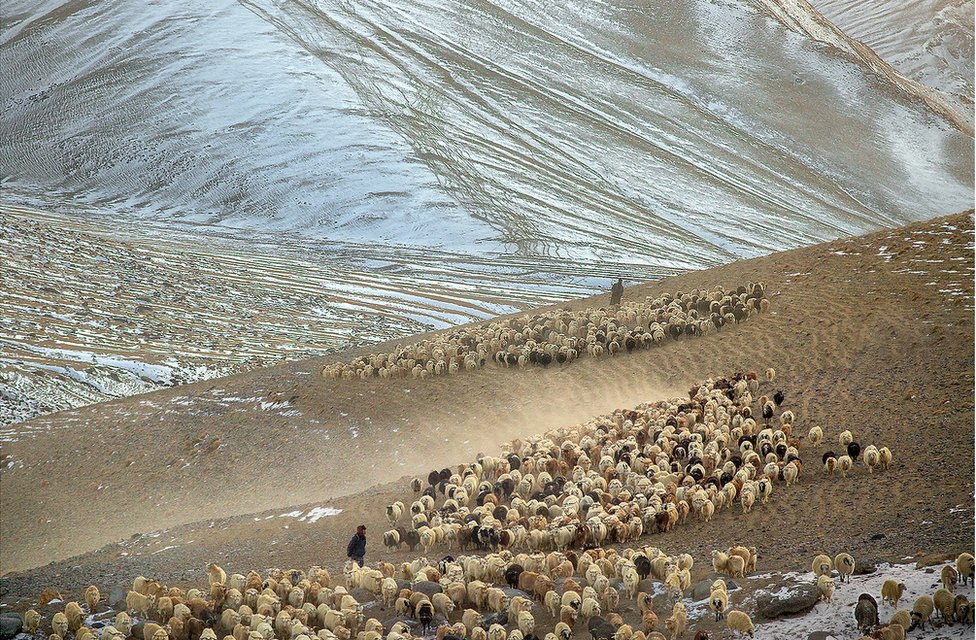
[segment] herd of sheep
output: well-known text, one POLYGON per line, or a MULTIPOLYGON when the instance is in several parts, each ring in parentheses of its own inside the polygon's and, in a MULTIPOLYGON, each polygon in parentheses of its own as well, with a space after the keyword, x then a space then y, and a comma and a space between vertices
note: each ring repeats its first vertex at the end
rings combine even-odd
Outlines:
MULTIPOLYGON (((738 374, 693 385, 685 399, 649 403, 512 443, 501 456, 488 456, 411 481, 414 500, 389 504, 385 514, 393 527, 383 535, 387 547, 422 546, 425 556, 395 566, 387 561, 361 567, 350 560, 337 578, 321 567, 229 575, 217 565, 208 566, 209 586, 185 590, 138 576, 118 610, 106 610, 96 585, 84 591, 85 606, 71 601, 50 619, 50 640, 409 640, 420 637, 442 640, 567 640, 585 630, 594 640, 662 640, 694 633, 694 640, 708 640, 710 628, 723 621, 731 634, 754 636, 755 628, 742 598, 733 607, 726 578, 742 578, 756 571, 758 549, 741 545, 711 552, 711 570, 721 576, 706 584, 692 585, 693 556, 641 544, 641 537, 737 507, 746 513, 768 502, 777 483, 798 484, 804 468, 793 414, 782 391, 758 395, 776 379, 770 368, 763 374, 738 374), (684 598, 704 585, 714 624, 693 623, 684 598), (462 554, 432 562, 426 557, 440 545, 462 554), (366 613, 382 609, 386 624, 366 613)), ((887 625, 880 626, 873 596, 863 593, 855 612, 858 629, 886 640, 904 637, 904 630, 926 625, 934 610, 947 621, 972 621, 973 605, 951 591, 956 579, 972 579, 973 555, 961 555, 954 570, 943 571, 944 588, 917 601, 911 611, 898 611, 887 625)), ((836 440, 845 453, 823 455, 825 471, 861 462, 868 471, 886 468, 892 457, 887 448, 861 447, 846 430, 836 440)), ((822 598, 832 598, 834 568, 843 581, 854 573, 855 559, 845 552, 833 558, 819 555, 812 564, 822 598)), ((25 613, 24 630, 36 635, 44 622, 35 610, 25 613)), ((804 446, 819 447, 825 437, 820 426, 808 430, 804 446)), ((881 597, 896 606, 902 591, 886 583, 881 597)))
POLYGON ((456 329, 448 333, 405 346, 399 344, 389 353, 376 353, 325 366, 321 374, 330 379, 354 379, 414 377, 425 378, 481 368, 490 362, 505 367, 564 365, 586 355, 597 357, 648 348, 665 340, 703 334, 726 325, 742 322, 754 314, 767 311, 769 304, 763 283, 749 283, 731 292, 719 287, 711 291, 697 290, 611 306, 573 311, 564 309, 494 321, 473 327, 456 329))
MULTIPOLYGON (((778 482, 788 486, 799 482, 804 468, 792 410, 781 410, 786 396, 780 391, 760 396, 761 376, 753 373, 708 380, 691 388, 687 400, 676 399, 641 405, 631 410, 619 410, 577 425, 515 442, 500 457, 486 456, 457 468, 431 472, 425 481, 417 477, 411 482, 415 497, 408 505, 399 501, 388 506, 386 516, 393 527, 383 535, 387 547, 421 546, 428 555, 439 545, 451 549, 517 550, 532 552, 559 551, 635 541, 646 533, 669 531, 693 518, 708 522, 715 513, 738 506, 745 514, 769 501, 778 482)), ((888 467, 892 452, 869 444, 864 451, 847 430, 838 437, 846 447, 840 468, 845 475, 860 458, 868 470, 888 467)), ((823 438, 822 429, 814 426, 806 436, 815 448, 823 438)), ((776 375, 771 368, 763 376, 769 384, 776 375)))

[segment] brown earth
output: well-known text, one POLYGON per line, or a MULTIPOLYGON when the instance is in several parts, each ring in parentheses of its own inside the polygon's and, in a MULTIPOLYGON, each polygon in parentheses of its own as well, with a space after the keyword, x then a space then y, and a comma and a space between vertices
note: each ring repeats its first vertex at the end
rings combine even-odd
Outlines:
MULTIPOLYGON (((7 603, 35 597, 47 585, 71 592, 92 583, 109 586, 143 573, 174 583, 203 581, 205 562, 218 561, 228 572, 275 566, 339 565, 354 525, 365 521, 371 534, 368 560, 402 560, 416 554, 381 550, 385 504, 411 496, 405 477, 472 459, 477 452, 496 453, 505 441, 667 395, 681 395, 695 379, 772 366, 801 432, 822 424, 828 440, 816 450, 801 450, 806 465, 798 487, 777 485, 770 504, 745 516, 736 509, 646 540, 674 552, 688 551, 703 565, 710 549, 741 542, 759 547, 761 569, 798 570, 816 553, 848 551, 860 560, 891 560, 972 549, 974 531, 973 218, 966 213, 868 235, 785 252, 628 288, 624 299, 701 287, 765 281, 772 310, 735 327, 614 358, 583 359, 562 369, 486 370, 430 380, 329 381, 316 374, 330 359, 312 359, 47 416, 23 423, 21 440, 4 444, 0 501, 0 600, 7 603), (891 470, 869 474, 860 465, 848 479, 825 477, 818 460, 843 429, 851 429, 863 445, 889 446, 895 456, 891 470), (287 515, 293 508, 306 514, 311 506, 340 507, 344 512, 309 523, 287 515)), ((565 303, 570 308, 607 304, 607 295, 565 303)))

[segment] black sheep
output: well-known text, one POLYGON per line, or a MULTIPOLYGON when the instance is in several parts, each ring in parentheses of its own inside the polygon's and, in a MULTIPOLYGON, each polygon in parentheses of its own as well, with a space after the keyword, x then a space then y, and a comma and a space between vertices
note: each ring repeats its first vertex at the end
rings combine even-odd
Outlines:
POLYGON ((641 580, 647 579, 651 572, 651 564, 648 558, 642 554, 638 554, 634 556, 633 561, 637 572, 641 580))
POLYGON ((405 541, 408 546, 411 553, 420 542, 420 538, 419 534, 416 530, 412 529, 406 532, 405 541))
POLYGON ((783 391, 777 390, 773 395, 773 400, 777 407, 781 406, 785 400, 785 395, 783 391))
POLYGON ((859 630, 863 633, 870 632, 873 628, 879 624, 879 620, 877 603, 873 596, 863 592, 859 597, 854 612, 854 616, 859 630))
POLYGON ((855 461, 857 460, 860 454, 861 450, 859 443, 855 442, 851 442, 847 447, 847 452, 851 459, 855 461))
POLYGON ((434 611, 432 605, 429 601, 423 601, 418 606, 417 613, 420 623, 422 633, 426 634, 430 631, 434 616, 434 611))
POLYGON ((614 637, 616 630, 613 625, 601 617, 597 616, 592 618, 588 621, 587 626, 593 640, 609 640, 614 637))
POLYGON ((520 576, 524 569, 520 564, 511 564, 506 570, 504 575, 506 583, 513 589, 518 589, 518 581, 520 576))

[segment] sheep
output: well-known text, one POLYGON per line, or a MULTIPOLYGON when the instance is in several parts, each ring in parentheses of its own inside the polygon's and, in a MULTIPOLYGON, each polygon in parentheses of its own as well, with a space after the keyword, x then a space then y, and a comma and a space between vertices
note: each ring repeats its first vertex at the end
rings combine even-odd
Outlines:
POLYGON ((841 455, 837 460, 837 466, 843 478, 846 478, 848 472, 850 472, 853 468, 853 459, 848 455, 841 455))
POLYGON ((23 623, 24 631, 33 635, 37 630, 41 621, 41 616, 35 609, 30 609, 25 612, 23 623))
POLYGON ((889 622, 889 626, 892 625, 897 624, 901 626, 906 630, 910 628, 912 623, 911 615, 908 610, 898 610, 892 616, 889 622))
POLYGON ((799 470, 795 462, 789 462, 783 469, 783 476, 788 487, 798 482, 799 470))
POLYGON ((869 473, 873 473, 873 469, 880 464, 880 454, 877 448, 871 445, 865 448, 863 456, 865 467, 867 468, 869 473))
POLYGON ((132 627, 132 621, 130 616, 126 612, 122 611, 117 614, 114 620, 114 627, 126 637, 130 635, 132 627))
POLYGON ((755 628, 750 617, 744 612, 737 610, 730 610, 727 616, 727 627, 738 636, 743 634, 754 638, 755 628))
POLYGON ((958 571, 950 565, 944 565, 941 571, 940 578, 943 587, 951 592, 955 591, 955 586, 959 577, 958 571))
POLYGON ((954 614, 955 608, 954 597, 951 591, 944 588, 940 588, 935 591, 932 600, 933 600, 934 610, 938 612, 944 623, 952 625, 955 617, 954 614))
POLYGON ((449 621, 452 614, 455 608, 455 604, 448 595, 441 593, 436 593, 431 596, 431 601, 435 612, 443 615, 445 619, 449 621))
POLYGON ((429 600, 424 600, 417 604, 415 610, 415 614, 420 623, 421 632, 426 635, 429 631, 434 617, 434 611, 433 606, 429 600))
POLYGON ((835 557, 834 562, 834 568, 838 571, 841 583, 845 582, 850 583, 852 575, 855 569, 855 559, 849 554, 842 552, 835 557))
POLYGON ((135 613, 144 618, 147 617, 152 603, 148 597, 135 591, 129 590, 126 596, 126 611, 135 613))
POLYGON ((579 614, 584 623, 593 617, 601 615, 601 611, 599 603, 595 599, 588 597, 583 599, 579 610, 579 614))
POLYGON ((823 440, 824 436, 822 428, 819 426, 812 426, 808 433, 808 438, 811 447, 817 447, 823 440))
POLYGON ((828 555, 821 554, 814 558, 809 569, 813 572, 813 578, 818 578, 823 575, 829 576, 834 569, 834 564, 828 555))
POLYGON ((471 609, 465 609, 462 613, 462 622, 466 628, 469 636, 474 628, 479 627, 483 624, 484 618, 477 610, 471 609))
POLYGON ((879 451, 879 465, 881 469, 887 470, 892 460, 892 453, 888 447, 882 447, 879 451))
POLYGON ((832 602, 832 598, 835 587, 832 578, 828 575, 821 575, 817 578, 816 585, 820 599, 829 603, 832 602))
POLYGON ((561 601, 558 592, 553 590, 546 593, 543 600, 544 607, 549 611, 550 616, 554 618, 558 617, 559 609, 561 606, 561 601))
POLYGON ((658 617, 653 610, 646 610, 640 615, 644 633, 647 634, 653 633, 658 624, 658 617))
POLYGON ((932 596, 924 595, 916 599, 911 611, 911 625, 908 630, 910 631, 918 627, 924 630, 925 626, 934 610, 934 602, 932 596))
POLYGON ((680 600, 673 605, 671 616, 665 621, 665 625, 671 634, 671 638, 679 638, 684 634, 687 629, 688 621, 688 616, 686 607, 680 600))
POLYGON ((405 507, 403 503, 399 501, 392 503, 386 507, 386 516, 391 526, 395 527, 405 511, 405 507))
POLYGON ((91 585, 84 591, 84 597, 89 611, 93 613, 95 612, 95 608, 97 604, 101 599, 99 590, 96 585, 91 585))
POLYGON ((530 611, 521 611, 518 615, 517 624, 519 629, 525 637, 533 635, 535 628, 535 620, 530 611))
POLYGON ((905 629, 901 624, 890 624, 883 627, 877 628, 871 637, 880 640, 906 640, 905 629))
POLYGON ((69 630, 76 631, 81 627, 84 619, 84 612, 78 603, 73 601, 67 603, 64 610, 64 613, 68 620, 69 630))
POLYGON ((711 592, 708 605, 710 610, 715 614, 715 620, 718 621, 724 618, 724 614, 725 610, 728 606, 728 595, 724 589, 716 589, 711 592))
POLYGON ((216 584, 224 585, 227 580, 226 572, 216 564, 210 562, 207 566, 209 584, 212 586, 216 584))
POLYGON ((956 621, 964 623, 972 623, 974 618, 973 611, 973 603, 969 602, 968 598, 962 595, 957 595, 954 599, 954 615, 956 621))
POLYGON ((904 583, 899 583, 892 579, 886 579, 881 589, 882 602, 890 603, 896 610, 899 601, 903 597, 906 587, 904 583))
POLYGON ((956 560, 956 567, 958 574, 964 585, 967 585, 967 579, 969 583, 974 583, 974 568, 976 565, 973 554, 967 553, 961 553, 956 560))
POLYGON ((713 568, 716 573, 727 573, 727 565, 729 557, 726 553, 718 550, 712 550, 712 564, 713 568))
POLYGON ((858 628, 862 633, 866 633, 879 624, 877 601, 869 594, 863 592, 859 597, 855 608, 854 615, 858 628))
POLYGON ((846 449, 847 446, 853 442, 853 436, 851 431, 846 430, 839 433, 838 441, 841 447, 846 449))
POLYGON ((737 555, 729 555, 726 567, 726 573, 731 577, 745 577, 745 572, 746 560, 737 555))

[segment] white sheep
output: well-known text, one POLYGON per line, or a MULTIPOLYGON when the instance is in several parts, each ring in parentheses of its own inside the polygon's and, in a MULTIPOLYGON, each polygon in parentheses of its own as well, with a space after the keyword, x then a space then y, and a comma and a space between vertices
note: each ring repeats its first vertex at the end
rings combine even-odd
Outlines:
POLYGON ((811 447, 817 447, 822 441, 824 437, 823 431, 820 426, 814 426, 809 430, 808 435, 808 439, 811 447))

